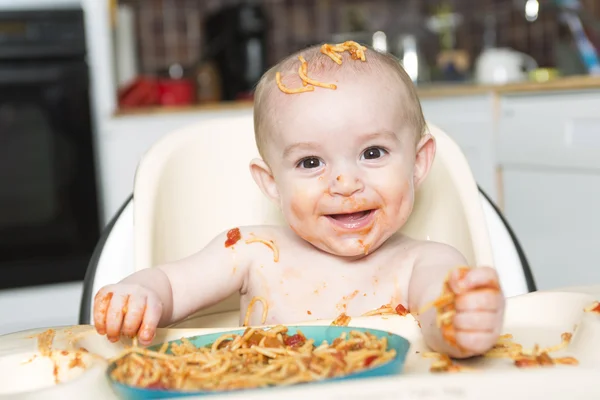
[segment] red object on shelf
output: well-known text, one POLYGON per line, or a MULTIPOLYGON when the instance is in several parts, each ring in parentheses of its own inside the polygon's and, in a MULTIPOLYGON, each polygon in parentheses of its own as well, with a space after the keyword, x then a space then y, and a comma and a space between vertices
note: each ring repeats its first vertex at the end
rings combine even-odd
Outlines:
POLYGON ((158 84, 154 78, 139 77, 124 87, 119 90, 118 99, 119 108, 123 109, 157 105, 159 104, 159 95, 158 84))
POLYGON ((189 105, 195 103, 196 94, 194 82, 186 79, 160 79, 158 82, 158 87, 159 103, 166 106, 185 105, 189 105))
POLYGON ((245 92, 241 92, 237 94, 235 100, 238 101, 253 101, 254 99, 254 91, 249 91, 245 92))

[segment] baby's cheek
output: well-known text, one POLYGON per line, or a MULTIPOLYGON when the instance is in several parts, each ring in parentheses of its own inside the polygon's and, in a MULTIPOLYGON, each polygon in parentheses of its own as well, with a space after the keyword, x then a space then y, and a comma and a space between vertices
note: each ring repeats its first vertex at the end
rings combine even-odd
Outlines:
POLYGON ((293 196, 290 200, 286 207, 284 211, 289 224, 292 229, 298 234, 304 230, 302 226, 306 224, 302 221, 307 221, 312 212, 310 207, 307 201, 300 196, 293 196))
POLYGON ((411 183, 407 180, 403 180, 397 183, 386 190, 382 190, 380 193, 386 206, 396 215, 400 213, 409 211, 414 200, 414 192, 411 183))
POLYGON ((312 214, 312 210, 314 209, 315 197, 312 192, 303 187, 295 186, 290 188, 288 200, 289 204, 289 210, 292 216, 296 218, 301 220, 306 217, 312 214))
POLYGON ((301 200, 296 197, 296 198, 291 200, 289 208, 292 216, 296 219, 301 219, 302 217, 306 215, 306 206, 301 200))

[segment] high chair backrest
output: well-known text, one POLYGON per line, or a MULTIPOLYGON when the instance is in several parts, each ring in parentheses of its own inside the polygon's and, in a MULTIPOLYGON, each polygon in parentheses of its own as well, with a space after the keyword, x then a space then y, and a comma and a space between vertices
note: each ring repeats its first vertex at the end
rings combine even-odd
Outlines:
MULTIPOLYGON (((255 145, 252 113, 237 116, 206 120, 168 135, 156 143, 141 160, 136 174, 134 194, 135 269, 139 270, 182 258, 198 251, 219 233, 237 226, 285 223, 278 209, 260 191, 249 173, 249 161, 259 155, 255 145)), ((429 131, 436 138, 437 150, 433 165, 427 178, 416 193, 414 211, 402 231, 413 238, 447 243, 461 251, 471 265, 492 265, 492 252, 477 187, 467 162, 457 145, 437 127, 429 124, 429 131)), ((239 310, 239 295, 235 295, 200 314, 239 310)), ((206 265, 198 268, 216 268, 206 265)))

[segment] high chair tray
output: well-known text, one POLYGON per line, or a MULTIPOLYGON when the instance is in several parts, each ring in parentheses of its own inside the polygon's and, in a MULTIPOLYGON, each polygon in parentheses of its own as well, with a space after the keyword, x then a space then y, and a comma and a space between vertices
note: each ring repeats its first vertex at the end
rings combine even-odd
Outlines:
MULTIPOLYGON (((481 357, 457 363, 471 369, 457 373, 431 373, 430 369, 433 359, 423 357, 429 350, 424 344, 417 321, 409 315, 404 317, 395 315, 352 318, 350 326, 389 331, 405 338, 411 343, 402 375, 318 384, 305 384, 291 387, 202 397, 202 398, 261 399, 301 398, 338 399, 503 399, 507 398, 540 399, 600 399, 600 387, 597 383, 600 371, 600 314, 585 312, 584 308, 600 298, 600 286, 557 291, 539 292, 508 298, 503 333, 513 335, 512 340, 527 349, 537 345, 542 349, 560 344, 562 333, 572 333, 572 340, 562 349, 552 353, 553 357, 571 356, 578 360, 578 365, 558 365, 534 368, 517 368, 511 359, 481 357)), ((107 358, 116 356, 129 345, 125 340, 112 344, 105 337, 97 335, 91 326, 55 327, 56 334, 52 347, 56 364, 38 352, 38 337, 46 328, 0 336, 0 399, 62 399, 67 398, 116 399, 106 376, 107 358), (78 356, 81 363, 73 361, 78 356), (59 382, 55 384, 55 372, 59 382)), ((153 345, 186 337, 240 329, 231 325, 211 328, 176 328, 160 329, 153 345)), ((187 322, 203 326, 208 323, 237 320, 237 312, 230 315, 210 316, 187 322)), ((329 325, 332 321, 311 321, 300 325, 329 325)))

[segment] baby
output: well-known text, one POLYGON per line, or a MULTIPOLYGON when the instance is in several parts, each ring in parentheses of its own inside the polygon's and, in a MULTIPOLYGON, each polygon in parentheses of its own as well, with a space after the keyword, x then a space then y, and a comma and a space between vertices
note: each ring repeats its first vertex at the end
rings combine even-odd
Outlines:
MULTIPOLYGON (((237 292, 241 294, 241 319, 254 296, 264 297, 268 304, 267 324, 283 324, 320 319, 334 319, 342 313, 358 316, 386 304, 405 306, 419 321, 426 343, 434 350, 459 358, 482 354, 493 346, 498 338, 503 322, 504 300, 494 269, 476 266, 463 275, 455 268, 466 265, 466 259, 453 247, 436 242, 415 240, 398 233, 411 214, 416 190, 426 177, 434 159, 436 141, 428 132, 414 86, 397 59, 351 43, 344 46, 315 46, 288 57, 263 76, 256 89, 254 111, 256 141, 261 157, 250 162, 251 175, 264 194, 281 209, 288 226, 252 226, 239 228, 240 241, 234 231, 221 233, 204 248, 188 258, 140 271, 99 291, 94 302, 94 322, 98 333, 116 342, 121 335, 138 336, 140 343, 150 344, 158 327, 172 324, 237 292), (457 346, 445 340, 436 322, 436 309, 431 309, 419 315, 418 310, 441 295, 447 276, 450 288, 457 294, 453 324, 457 346), (274 242, 278 256, 267 245, 245 242, 252 237, 274 242)), ((250 325, 261 324, 262 308, 258 304, 251 315, 250 325)))

